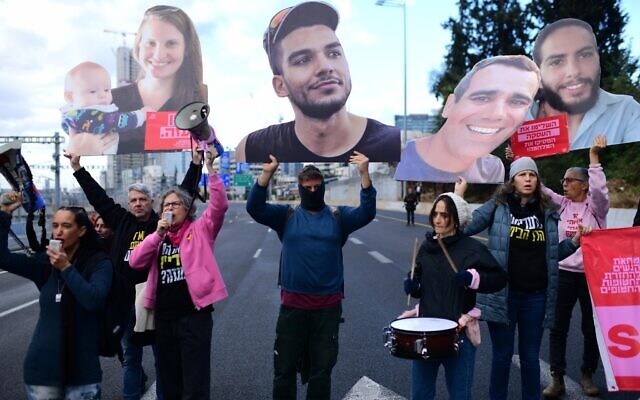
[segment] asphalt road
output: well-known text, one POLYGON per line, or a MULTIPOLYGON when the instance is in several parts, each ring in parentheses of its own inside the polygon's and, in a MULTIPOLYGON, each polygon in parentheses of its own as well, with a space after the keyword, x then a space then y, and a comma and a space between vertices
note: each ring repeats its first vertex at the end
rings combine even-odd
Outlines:
MULTIPOLYGON (((212 399, 267 399, 271 398, 272 350, 279 301, 279 291, 276 284, 280 244, 275 233, 252 221, 244 209, 244 204, 232 204, 217 242, 215 252, 230 294, 229 298, 217 304, 215 309, 212 354, 212 399)), ((339 360, 333 374, 332 399, 343 399, 353 386, 365 376, 392 391, 408 399, 410 392, 410 361, 390 356, 382 342, 382 329, 407 307, 401 282, 409 268, 413 243, 416 237, 421 241, 426 229, 426 216, 418 216, 418 224, 413 227, 405 226, 403 213, 379 211, 375 221, 353 234, 344 248, 345 279, 344 322, 341 326, 339 360)), ((0 272, 0 393, 0 399, 23 399, 22 361, 37 319, 39 308, 37 304, 27 305, 37 299, 37 290, 32 283, 7 273, 0 272)), ((485 324, 481 324, 483 341, 477 352, 474 387, 475 399, 487 398, 490 358, 490 340, 485 324)), ((579 327, 580 311, 576 307, 569 340, 568 378, 579 382, 582 341, 579 327)), ((115 359, 103 359, 103 399, 121 399, 121 370, 115 359)), ((520 378, 517 362, 513 363, 509 398, 519 399, 520 378)), ((638 393, 603 393, 601 399, 638 399, 638 393)), ((153 358, 146 349, 144 361, 150 384, 154 381, 153 358)), ((448 398, 442 372, 439 377, 438 399, 448 398)), ((541 356, 542 363, 548 361, 548 338, 545 334, 541 356)), ((603 373, 600 367, 595 380, 602 391, 606 387, 603 373)), ((579 392, 576 388, 566 398, 578 398, 579 392)), ((299 385, 299 398, 303 398, 304 387, 299 385)))

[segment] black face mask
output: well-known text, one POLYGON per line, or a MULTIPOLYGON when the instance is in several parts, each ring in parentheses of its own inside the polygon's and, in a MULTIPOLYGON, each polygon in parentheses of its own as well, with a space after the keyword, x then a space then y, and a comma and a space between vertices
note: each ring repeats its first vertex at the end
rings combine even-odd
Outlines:
POLYGON ((325 205, 324 199, 325 189, 325 185, 323 181, 319 188, 313 192, 305 188, 300 184, 298 184, 298 188, 301 199, 301 206, 305 209, 311 211, 320 211, 325 205))

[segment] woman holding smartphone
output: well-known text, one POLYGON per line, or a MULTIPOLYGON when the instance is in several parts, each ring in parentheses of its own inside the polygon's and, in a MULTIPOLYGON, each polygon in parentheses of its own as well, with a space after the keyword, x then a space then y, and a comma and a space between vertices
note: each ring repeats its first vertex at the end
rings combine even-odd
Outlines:
POLYGON ((156 232, 146 237, 140 245, 133 250, 130 260, 131 267, 137 269, 150 268, 145 297, 145 307, 155 311, 157 362, 163 394, 168 399, 193 398, 209 398, 210 388, 210 360, 213 304, 227 297, 227 292, 213 250, 215 239, 224 221, 224 215, 228 207, 225 186, 213 169, 213 157, 208 157, 207 161, 210 201, 208 206, 199 219, 194 220, 195 208, 192 204, 192 197, 179 188, 170 189, 160 197, 160 212, 164 216, 158 223, 156 232))
POLYGON ((8 248, 8 232, 11 224, 12 212, 21 206, 21 197, 16 193, 5 193, 0 202, 0 268, 33 281, 40 291, 39 299, 40 311, 38 321, 24 361, 24 379, 28 400, 61 399, 100 399, 102 374, 98 352, 98 312, 104 305, 112 281, 112 265, 107 256, 102 250, 98 236, 85 210, 80 207, 62 207, 53 215, 52 230, 52 239, 46 251, 31 257, 24 254, 11 253, 8 248))

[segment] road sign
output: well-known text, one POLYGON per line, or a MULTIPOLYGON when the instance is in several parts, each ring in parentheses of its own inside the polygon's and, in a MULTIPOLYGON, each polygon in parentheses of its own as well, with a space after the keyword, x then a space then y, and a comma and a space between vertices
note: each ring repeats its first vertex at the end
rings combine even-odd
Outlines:
POLYGON ((225 188, 229 188, 231 185, 231 175, 229 174, 219 174, 219 176, 222 180, 224 184, 225 188))
POLYGON ((234 186, 242 186, 247 187, 252 185, 253 183, 253 176, 248 174, 236 174, 233 176, 234 182, 234 186))

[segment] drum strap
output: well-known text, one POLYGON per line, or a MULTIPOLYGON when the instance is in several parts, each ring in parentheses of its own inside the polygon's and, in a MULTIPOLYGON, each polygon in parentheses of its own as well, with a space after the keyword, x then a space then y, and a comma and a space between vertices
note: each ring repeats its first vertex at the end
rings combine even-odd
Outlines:
POLYGON ((453 271, 457 274, 458 270, 447 249, 446 248, 439 235, 436 238, 439 244, 453 271))

